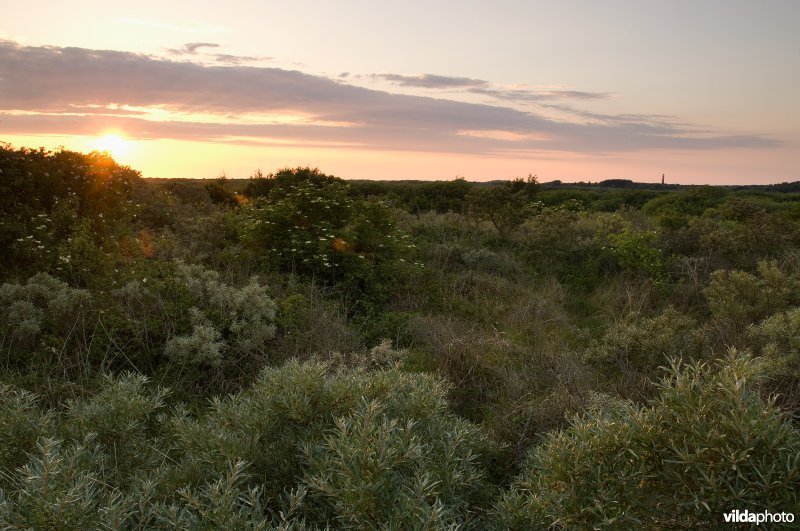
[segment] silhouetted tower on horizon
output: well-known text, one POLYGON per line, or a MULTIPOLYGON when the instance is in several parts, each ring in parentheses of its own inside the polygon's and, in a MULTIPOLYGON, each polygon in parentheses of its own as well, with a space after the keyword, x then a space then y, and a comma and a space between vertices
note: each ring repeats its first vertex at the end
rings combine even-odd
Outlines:
POLYGON ((665 174, 662 173, 662 175, 661 184, 664 185, 665 183, 665 174))

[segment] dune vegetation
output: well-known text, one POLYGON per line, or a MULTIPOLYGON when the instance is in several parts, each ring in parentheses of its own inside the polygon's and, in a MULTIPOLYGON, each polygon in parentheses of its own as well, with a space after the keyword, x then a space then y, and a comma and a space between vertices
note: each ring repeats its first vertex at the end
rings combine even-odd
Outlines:
POLYGON ((103 154, 0 147, 0 528, 48 529, 432 529, 715 528, 731 510, 800 512, 800 186, 789 184, 767 187, 651 186, 622 181, 575 185, 540 182, 534 177, 491 183, 346 181, 311 168, 289 168, 239 181, 147 179, 103 154))

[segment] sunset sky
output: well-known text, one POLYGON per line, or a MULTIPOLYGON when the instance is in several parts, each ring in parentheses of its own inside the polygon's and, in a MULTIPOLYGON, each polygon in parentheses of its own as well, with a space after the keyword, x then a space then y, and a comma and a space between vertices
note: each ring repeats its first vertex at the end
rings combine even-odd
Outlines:
POLYGON ((769 183, 800 180, 800 7, 797 0, 560 1, 316 2, 230 1, 45 2, 0 1, 0 141, 19 146, 111 151, 117 160, 153 177, 247 177, 260 168, 266 173, 286 166, 309 165, 344 178, 490 180, 537 174, 541 180, 588 181, 617 178, 657 182, 663 172, 672 183, 769 183))

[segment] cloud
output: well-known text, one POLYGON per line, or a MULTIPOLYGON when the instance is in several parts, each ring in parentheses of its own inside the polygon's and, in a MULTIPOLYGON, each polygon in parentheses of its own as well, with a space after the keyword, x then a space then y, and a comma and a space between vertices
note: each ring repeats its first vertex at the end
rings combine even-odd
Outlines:
POLYGON ((469 89, 470 93, 486 95, 497 99, 518 102, 538 102, 559 99, 567 99, 590 100, 604 99, 610 97, 609 93, 590 92, 569 90, 536 90, 514 89, 503 89, 483 87, 474 87, 469 89))
POLYGON ((206 53, 200 50, 203 48, 219 48, 221 44, 206 42, 186 43, 182 48, 170 48, 166 49, 167 53, 174 56, 193 56, 193 60, 201 60, 207 58, 214 62, 227 65, 240 65, 244 63, 249 63, 261 61, 271 60, 273 57, 259 56, 245 56, 220 53, 206 53))
POLYGON ((203 48, 218 48, 220 45, 216 43, 200 42, 186 43, 182 48, 176 49, 168 49, 167 51, 175 55, 192 55, 196 54, 198 49, 203 48))
POLYGON ((373 74, 371 77, 375 79, 382 79, 396 84, 402 86, 439 89, 463 88, 474 87, 484 87, 489 85, 489 82, 483 80, 459 77, 452 77, 430 74, 411 75, 389 74, 373 74))
MULTIPOLYGON (((756 135, 733 136, 705 134, 668 122, 620 119, 581 123, 562 121, 506 106, 478 104, 373 90, 294 70, 233 64, 220 65, 168 60, 126 52, 44 46, 32 47, 6 41, 0 43, 0 134, 94 134, 112 126, 135 138, 166 138, 221 142, 256 143, 305 146, 334 145, 376 150, 398 150, 501 155, 510 151, 532 153, 545 151, 618 152, 645 149, 710 149, 734 147, 763 148, 777 146, 776 140, 756 135)), ((484 81, 435 76, 429 82, 443 86, 461 79, 462 87, 484 81)), ((183 49, 198 52, 212 43, 191 43, 183 49)))

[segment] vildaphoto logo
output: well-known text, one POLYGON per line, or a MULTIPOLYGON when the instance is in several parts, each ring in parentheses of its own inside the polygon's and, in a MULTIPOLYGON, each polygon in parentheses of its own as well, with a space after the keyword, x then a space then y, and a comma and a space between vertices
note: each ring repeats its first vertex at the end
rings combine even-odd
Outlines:
POLYGON ((772 512, 768 511, 754 512, 747 510, 742 511, 738 510, 734 510, 723 514, 725 523, 754 523, 757 525, 764 523, 793 523, 795 520, 795 514, 786 512, 772 512))

